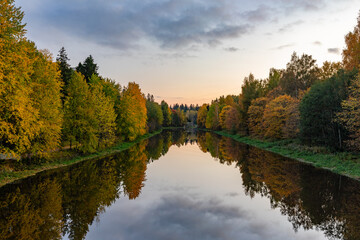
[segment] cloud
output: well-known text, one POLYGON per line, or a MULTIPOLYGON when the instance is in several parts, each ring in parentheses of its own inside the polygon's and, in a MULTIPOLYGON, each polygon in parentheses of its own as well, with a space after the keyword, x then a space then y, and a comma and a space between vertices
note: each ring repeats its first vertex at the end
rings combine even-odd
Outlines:
POLYGON ((282 50, 282 49, 294 46, 296 45, 294 43, 290 43, 290 44, 281 45, 277 47, 273 48, 273 50, 282 50))
POLYGON ((227 47, 229 48, 224 48, 225 51, 231 52, 235 52, 241 50, 239 48, 233 47, 227 47))
POLYGON ((323 44, 319 41, 315 41, 314 40, 313 45, 321 46, 323 44))
POLYGON ((279 31, 277 32, 282 33, 287 32, 292 30, 293 27, 300 25, 304 23, 305 22, 301 20, 297 20, 299 21, 292 22, 283 26, 277 30, 279 31))
POLYGON ((340 54, 340 49, 338 48, 328 48, 328 53, 336 54, 340 54))
MULTIPOLYGON (((28 8, 35 22, 59 32, 58 36, 68 36, 120 50, 136 50, 141 51, 150 45, 166 49, 173 49, 185 51, 190 51, 191 47, 199 48, 208 47, 217 47, 226 41, 240 38, 250 34, 262 24, 267 24, 297 11, 319 10, 324 4, 324 0, 294 0, 290 1, 284 0, 272 0, 261 4, 255 2, 250 4, 246 1, 216 0, 127 0, 120 1, 114 0, 103 1, 99 0, 36 0, 34 4, 24 0, 20 0, 28 8)), ((286 32, 296 25, 304 22, 300 20, 281 27, 278 32, 286 32)))

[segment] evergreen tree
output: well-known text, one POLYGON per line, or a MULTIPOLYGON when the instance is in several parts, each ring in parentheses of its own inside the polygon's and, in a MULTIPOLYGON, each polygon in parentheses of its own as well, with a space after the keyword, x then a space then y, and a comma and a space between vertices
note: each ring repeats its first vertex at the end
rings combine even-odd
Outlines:
POLYGON ((93 59, 92 55, 88 55, 90 56, 86 58, 83 63, 79 63, 77 67, 76 66, 76 70, 84 76, 86 80, 86 82, 89 82, 90 79, 93 74, 94 74, 97 76, 99 76, 98 71, 98 67, 96 63, 94 63, 94 59, 93 59))
POLYGON ((163 126, 167 127, 171 125, 171 119, 172 121, 171 115, 171 111, 167 103, 163 100, 161 103, 161 108, 163 116, 163 126))
POLYGON ((70 60, 67 55, 66 51, 64 47, 62 47, 59 51, 58 55, 56 59, 57 63, 58 63, 59 69, 61 73, 61 79, 63 83, 63 86, 62 93, 65 97, 67 95, 65 91, 67 85, 69 84, 73 71, 68 62, 70 60))

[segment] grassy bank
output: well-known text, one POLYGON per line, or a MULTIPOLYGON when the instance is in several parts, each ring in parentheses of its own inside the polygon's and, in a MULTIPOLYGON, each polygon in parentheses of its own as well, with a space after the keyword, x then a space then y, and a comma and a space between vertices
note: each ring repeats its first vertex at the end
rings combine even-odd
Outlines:
POLYGON ((301 144, 296 140, 289 140, 267 141, 237 135, 233 135, 223 131, 215 131, 217 134, 231 138, 237 141, 269 151, 303 162, 311 164, 316 167, 327 169, 333 172, 353 178, 360 181, 360 155, 355 153, 341 152, 332 153, 325 148, 319 147, 308 147, 301 144))
POLYGON ((0 187, 6 184, 14 181, 20 179, 33 175, 42 171, 61 167, 66 166, 83 161, 97 158, 102 157, 119 152, 123 151, 140 142, 157 134, 161 133, 161 130, 156 132, 143 135, 134 141, 132 142, 123 142, 111 147, 92 154, 86 155, 80 155, 74 151, 68 150, 60 151, 52 153, 50 160, 46 163, 25 165, 26 164, 19 164, 15 163, 14 167, 4 166, 0 170, 0 187))

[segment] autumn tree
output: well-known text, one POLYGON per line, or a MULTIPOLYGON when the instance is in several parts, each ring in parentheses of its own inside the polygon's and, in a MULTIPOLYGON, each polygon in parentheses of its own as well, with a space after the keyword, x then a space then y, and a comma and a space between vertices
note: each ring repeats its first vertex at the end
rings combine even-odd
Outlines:
POLYGON ((209 110, 207 114, 206 120, 205 124, 206 128, 216 130, 220 128, 220 119, 219 121, 220 108, 218 102, 215 101, 210 105, 209 110))
POLYGON ((204 104, 199 108, 197 118, 197 123, 198 127, 203 128, 205 128, 206 119, 208 111, 208 105, 206 104, 204 104))
POLYGON ((251 104, 248 111, 248 121, 249 131, 250 135, 257 136, 264 136, 263 117, 265 109, 266 104, 268 103, 268 99, 264 97, 259 97, 261 98, 254 99, 251 104))
POLYGON ((80 62, 76 68, 76 70, 84 76, 87 82, 89 82, 90 79, 93 74, 94 74, 97 76, 99 76, 98 70, 98 66, 94 61, 94 57, 93 59, 92 55, 89 55, 84 61, 83 63, 80 62))
POLYGON ((124 140, 134 141, 137 137, 146 133, 147 115, 146 104, 146 100, 141 91, 139 85, 134 82, 130 82, 127 87, 122 90, 120 102, 118 107, 119 111, 117 122, 118 129, 121 136, 124 140))
POLYGON ((340 62, 332 62, 326 61, 322 64, 324 65, 319 69, 318 76, 320 81, 321 80, 323 81, 331 77, 337 73, 342 67, 342 63, 340 62))
POLYGON ((350 93, 348 98, 341 103, 342 108, 341 112, 339 112, 337 116, 338 122, 342 123, 345 127, 349 134, 350 139, 346 142, 350 149, 358 151, 360 150, 360 80, 359 75, 352 84, 350 88, 350 93))
POLYGON ((227 131, 235 134, 239 127, 240 117, 240 113, 237 105, 226 105, 222 110, 219 117, 220 121, 220 125, 222 129, 227 130, 227 131))
POLYGON ((25 26, 22 22, 24 14, 21 9, 15 6, 13 0, 1 1, 0 8, 0 152, 9 156, 18 158, 30 148, 32 139, 39 133, 40 127, 38 123, 39 115, 39 111, 35 107, 31 98, 33 88, 33 84, 30 78, 33 72, 34 59, 30 55, 34 50, 34 45, 28 43, 25 37, 25 26))
POLYGON ((171 115, 171 111, 167 103, 163 100, 161 102, 161 108, 163 116, 163 126, 167 127, 171 125, 171 119, 172 121, 171 115))
POLYGON ((88 85, 81 73, 75 72, 72 76, 68 85, 67 90, 68 95, 65 99, 64 106, 64 115, 63 138, 64 141, 69 142, 71 148, 73 145, 78 150, 85 153, 90 152, 94 152, 98 146, 97 130, 98 122, 96 116, 95 110, 88 85))
POLYGON ((164 118, 163 116, 163 112, 161 106, 157 103, 154 101, 148 100, 146 101, 147 117, 147 125, 149 132, 152 132, 160 129, 163 123, 164 118))
POLYGON ((52 150, 57 149, 60 143, 63 118, 61 96, 60 90, 61 92, 62 83, 60 79, 60 73, 57 64, 53 62, 51 54, 47 51, 39 51, 34 47, 34 51, 33 55, 34 59, 33 72, 30 78, 32 82, 32 92, 30 96, 33 102, 33 106, 37 111, 39 115, 37 121, 39 132, 35 135, 31 141, 31 146, 28 152, 40 156, 46 156, 52 150))
POLYGON ((179 127, 184 126, 186 122, 186 117, 184 111, 179 108, 175 110, 173 108, 172 112, 171 117, 172 115, 172 126, 179 127))
POLYGON ((318 68, 316 64, 316 60, 313 59, 311 55, 304 54, 300 57, 294 52, 291 57, 291 59, 286 68, 280 80, 280 85, 285 92, 287 94, 294 97, 298 97, 301 91, 308 89, 317 79, 318 73, 318 68))
POLYGON ((253 74, 250 74, 249 77, 245 77, 243 84, 241 88, 242 89, 240 97, 240 106, 241 112, 240 110, 241 118, 241 127, 248 135, 248 128, 247 124, 248 120, 248 110, 251 104, 251 101, 263 95, 264 90, 262 81, 254 78, 253 74))
POLYGON ((283 95, 271 101, 266 105, 263 117, 264 135, 266 137, 275 139, 290 138, 295 137, 298 131, 298 125, 296 125, 299 115, 297 110, 298 102, 296 99, 288 95, 283 95), (289 132, 286 128, 287 126, 291 126, 292 128, 289 132), (287 123, 290 121, 294 121, 294 123, 287 123))
POLYGON ((318 83, 311 87, 310 91, 305 95, 300 104, 300 135, 302 140, 310 144, 325 145, 335 148, 341 148, 345 133, 343 127, 339 123, 335 121, 336 113, 341 110, 341 102, 347 98, 348 92, 348 87, 352 79, 354 79, 357 73, 356 71, 346 72, 342 70, 328 80, 318 83))
POLYGON ((94 74, 93 74, 89 81, 90 87, 90 94, 89 98, 90 104, 93 107, 96 126, 95 125, 96 131, 96 135, 98 143, 98 148, 106 147, 110 145, 115 142, 116 121, 116 117, 114 106, 114 102, 112 98, 106 95, 102 88, 104 88, 102 82, 104 81, 94 74))
POLYGON ((345 37, 345 42, 346 46, 342 53, 343 59, 343 64, 345 69, 349 71, 353 70, 354 68, 359 69, 360 59, 360 11, 357 19, 357 23, 355 27, 354 28, 353 32, 349 32, 345 37))

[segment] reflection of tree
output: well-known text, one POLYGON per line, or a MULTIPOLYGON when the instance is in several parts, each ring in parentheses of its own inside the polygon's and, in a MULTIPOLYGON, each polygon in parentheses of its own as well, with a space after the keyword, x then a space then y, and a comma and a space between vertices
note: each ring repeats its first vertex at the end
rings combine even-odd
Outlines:
POLYGON ((131 148, 125 152, 122 152, 125 154, 120 154, 122 160, 120 166, 120 176, 122 183, 125 195, 127 195, 130 199, 134 199, 138 197, 141 192, 142 187, 144 186, 143 182, 145 181, 145 174, 147 167, 147 161, 148 159, 145 150, 146 145, 147 141, 145 141, 131 148))
POLYGON ((60 187, 56 180, 44 179, 41 183, 34 185, 29 182, 13 187, 12 184, 1 189, 0 206, 0 239, 61 239, 61 234, 62 220, 61 191, 60 187))
POLYGON ((292 223, 295 231, 300 228, 309 229, 317 229, 322 230, 327 237, 347 240, 360 239, 360 233, 359 229, 360 223, 360 186, 358 182, 323 170, 319 170, 307 165, 282 157, 278 155, 239 143, 224 137, 220 137, 210 133, 204 133, 198 132, 198 144, 200 149, 205 152, 209 152, 212 156, 219 159, 220 163, 225 163, 230 164, 235 161, 241 172, 245 193, 253 197, 257 194, 268 197, 273 208, 279 208, 282 214, 288 216, 288 220, 292 223))
POLYGON ((164 147, 164 138, 160 135, 156 135, 148 140, 148 143, 146 147, 146 153, 148 157, 148 159, 154 161, 154 160, 158 160, 162 155, 164 147))

